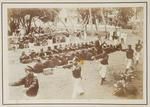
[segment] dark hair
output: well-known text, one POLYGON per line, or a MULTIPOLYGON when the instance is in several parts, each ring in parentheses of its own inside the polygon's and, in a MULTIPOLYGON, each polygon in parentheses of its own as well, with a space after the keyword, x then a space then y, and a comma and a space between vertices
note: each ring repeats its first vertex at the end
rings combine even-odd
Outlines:
POLYGON ((133 46, 129 45, 127 46, 130 48, 133 46))

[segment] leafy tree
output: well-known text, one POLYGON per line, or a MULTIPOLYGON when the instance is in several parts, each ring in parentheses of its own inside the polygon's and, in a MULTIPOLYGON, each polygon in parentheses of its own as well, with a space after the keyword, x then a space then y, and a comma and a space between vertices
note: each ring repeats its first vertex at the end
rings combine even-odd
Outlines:
POLYGON ((96 20, 98 19, 100 22, 102 18, 101 15, 101 8, 78 8, 77 10, 81 17, 83 21, 82 23, 84 27, 85 25, 86 30, 87 28, 88 23, 89 24, 94 24, 97 31, 97 28, 98 30, 96 20), (91 23, 90 22, 91 20, 91 23))
POLYGON ((83 20, 84 24, 87 24, 85 25, 89 24, 90 19, 91 17, 92 23, 93 24, 94 24, 97 31, 98 29, 97 24, 99 23, 96 23, 96 20, 98 20, 98 22, 104 22, 102 23, 107 24, 107 18, 108 14, 111 14, 112 13, 112 9, 109 8, 80 8, 77 10, 81 16, 82 20, 83 20), (91 15, 90 13, 91 10, 91 15), (90 11, 88 10, 90 9, 90 11))
POLYGON ((133 8, 127 7, 122 7, 124 8, 120 8, 116 9, 118 10, 117 18, 118 22, 121 26, 126 26, 127 25, 129 20, 134 16, 134 12, 133 8))
POLYGON ((37 17, 44 22, 50 21, 54 21, 57 14, 56 15, 54 11, 59 11, 59 9, 53 8, 48 9, 46 8, 9 8, 8 11, 8 20, 10 28, 11 34, 16 28, 17 30, 18 25, 20 25, 21 24, 26 30, 27 35, 30 32, 31 28, 31 23, 32 23, 34 18, 37 17))

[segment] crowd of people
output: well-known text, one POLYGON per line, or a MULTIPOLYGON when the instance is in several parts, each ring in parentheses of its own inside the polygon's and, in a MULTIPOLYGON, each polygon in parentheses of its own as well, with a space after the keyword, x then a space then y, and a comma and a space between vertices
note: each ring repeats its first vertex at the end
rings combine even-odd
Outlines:
MULTIPOLYGON (((60 37, 56 38, 53 34, 53 36, 45 33, 41 34, 36 34, 32 33, 34 34, 29 33, 29 34, 22 37, 14 37, 17 38, 14 42, 13 40, 12 47, 13 50, 20 49, 29 48, 33 48, 35 46, 45 46, 49 44, 59 43, 63 43, 66 42, 65 39, 65 37, 59 38, 60 37)), ((64 34, 63 34, 64 36, 66 35, 64 34)))
POLYGON ((76 39, 81 39, 82 37, 83 32, 82 30, 78 30, 70 33, 66 31, 60 31, 54 30, 50 28, 49 27, 45 28, 47 30, 44 30, 44 28, 38 27, 32 27, 29 33, 27 35, 24 30, 23 35, 20 30, 19 32, 18 29, 15 33, 14 32, 12 36, 10 36, 10 50, 14 50, 21 49, 29 48, 31 49, 37 46, 45 46, 49 45, 48 46, 59 43, 69 43, 73 41, 69 40, 72 38, 70 37, 76 37, 76 39))
MULTIPOLYGON (((135 46, 135 49, 133 49, 132 45, 128 45, 128 48, 124 47, 123 48, 124 42, 124 38, 117 36, 117 32, 115 32, 110 36, 105 39, 110 39, 111 36, 114 43, 110 44, 105 41, 103 41, 103 42, 99 40, 75 44, 71 43, 63 46, 61 45, 57 45, 52 48, 51 46, 47 45, 47 49, 41 48, 40 51, 36 51, 32 49, 28 54, 24 51, 23 51, 21 56, 20 57, 20 62, 24 64, 29 64, 33 62, 36 62, 36 64, 32 66, 29 65, 25 70, 28 74, 25 78, 26 79, 22 79, 18 82, 13 83, 12 86, 16 86, 26 84, 30 85, 29 86, 27 93, 28 96, 36 96, 39 86, 37 77, 33 74, 40 73, 51 72, 55 67, 60 66, 65 69, 66 68, 71 69, 72 71, 72 75, 74 78, 74 87, 73 91, 72 98, 76 98, 78 94, 79 95, 83 95, 84 91, 81 84, 82 76, 81 77, 82 71, 82 69, 80 65, 84 59, 85 60, 98 61, 99 65, 100 65, 98 71, 99 69, 100 79, 100 84, 103 85, 106 80, 106 75, 108 70, 109 64, 109 55, 113 52, 119 51, 126 52, 126 56, 127 62, 126 68, 119 76, 121 78, 117 79, 115 86, 116 89, 114 93, 112 94, 121 96, 126 94, 126 92, 130 92, 130 94, 134 93, 137 91, 135 87, 133 88, 127 88, 131 82, 134 76, 134 70, 135 72, 134 66, 138 64, 142 48, 142 44, 140 40, 138 42, 135 46), (28 75, 32 74, 32 79, 28 79, 28 75), (37 88, 36 93, 31 90, 33 88, 37 88), (30 94, 28 93, 29 89, 31 92, 30 94)), ((29 39, 31 43, 33 42, 31 38, 29 39)))

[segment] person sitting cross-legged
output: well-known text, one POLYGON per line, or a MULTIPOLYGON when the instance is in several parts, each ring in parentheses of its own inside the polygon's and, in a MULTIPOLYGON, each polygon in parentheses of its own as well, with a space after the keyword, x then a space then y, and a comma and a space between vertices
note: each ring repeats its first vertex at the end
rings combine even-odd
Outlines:
POLYGON ((16 82, 8 84, 11 86, 19 86, 24 85, 26 91, 26 95, 32 97, 37 96, 39 88, 39 84, 37 76, 31 71, 29 69, 28 71, 26 70, 27 75, 16 82))

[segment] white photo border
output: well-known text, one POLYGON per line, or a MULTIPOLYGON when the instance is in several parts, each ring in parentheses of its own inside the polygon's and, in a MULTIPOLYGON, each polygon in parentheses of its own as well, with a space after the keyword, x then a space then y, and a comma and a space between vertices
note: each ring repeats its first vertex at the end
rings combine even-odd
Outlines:
MULTIPOLYGON (((2 25, 1 30, 2 34, 1 39, 2 37, 2 69, 1 76, 2 86, 1 84, 2 90, 2 105, 148 105, 148 82, 149 84, 148 79, 148 2, 2 2, 1 5, 1 19, 2 25), (34 4, 39 6, 40 5, 54 5, 54 7, 57 5, 62 5, 63 3, 63 7, 65 4, 68 5, 74 4, 79 5, 88 5, 103 4, 101 5, 109 4, 113 4, 111 5, 118 4, 131 4, 135 5, 140 4, 144 4, 145 10, 144 21, 145 21, 144 25, 145 35, 144 33, 145 51, 145 63, 143 67, 143 69, 145 65, 145 77, 143 80, 145 87, 143 84, 143 90, 145 90, 143 94, 144 98, 144 101, 138 101, 139 103, 132 101, 126 100, 128 101, 123 101, 123 103, 122 104, 121 100, 113 100, 111 101, 112 103, 106 102, 102 100, 103 103, 97 102, 99 101, 89 102, 89 103, 86 101, 81 102, 77 101, 70 101, 69 99, 69 103, 66 101, 61 102, 57 101, 49 102, 51 103, 47 102, 43 103, 44 102, 39 103, 39 102, 32 103, 34 102, 26 103, 9 103, 4 100, 6 100, 5 95, 6 92, 4 91, 6 87, 5 88, 5 83, 6 85, 7 81, 4 75, 7 73, 5 73, 6 67, 7 56, 8 55, 4 56, 7 49, 6 47, 7 41, 6 37, 3 35, 6 35, 7 29, 7 24, 5 23, 7 19, 5 16, 6 16, 5 10, 7 8, 7 4, 9 6, 14 5, 12 6, 21 5, 19 4, 26 5, 27 7, 34 4), (119 102, 121 103, 114 103, 115 102, 119 102), (6 8, 5 7, 6 5, 6 8)), ((110 99, 105 99, 108 100, 110 99)))

